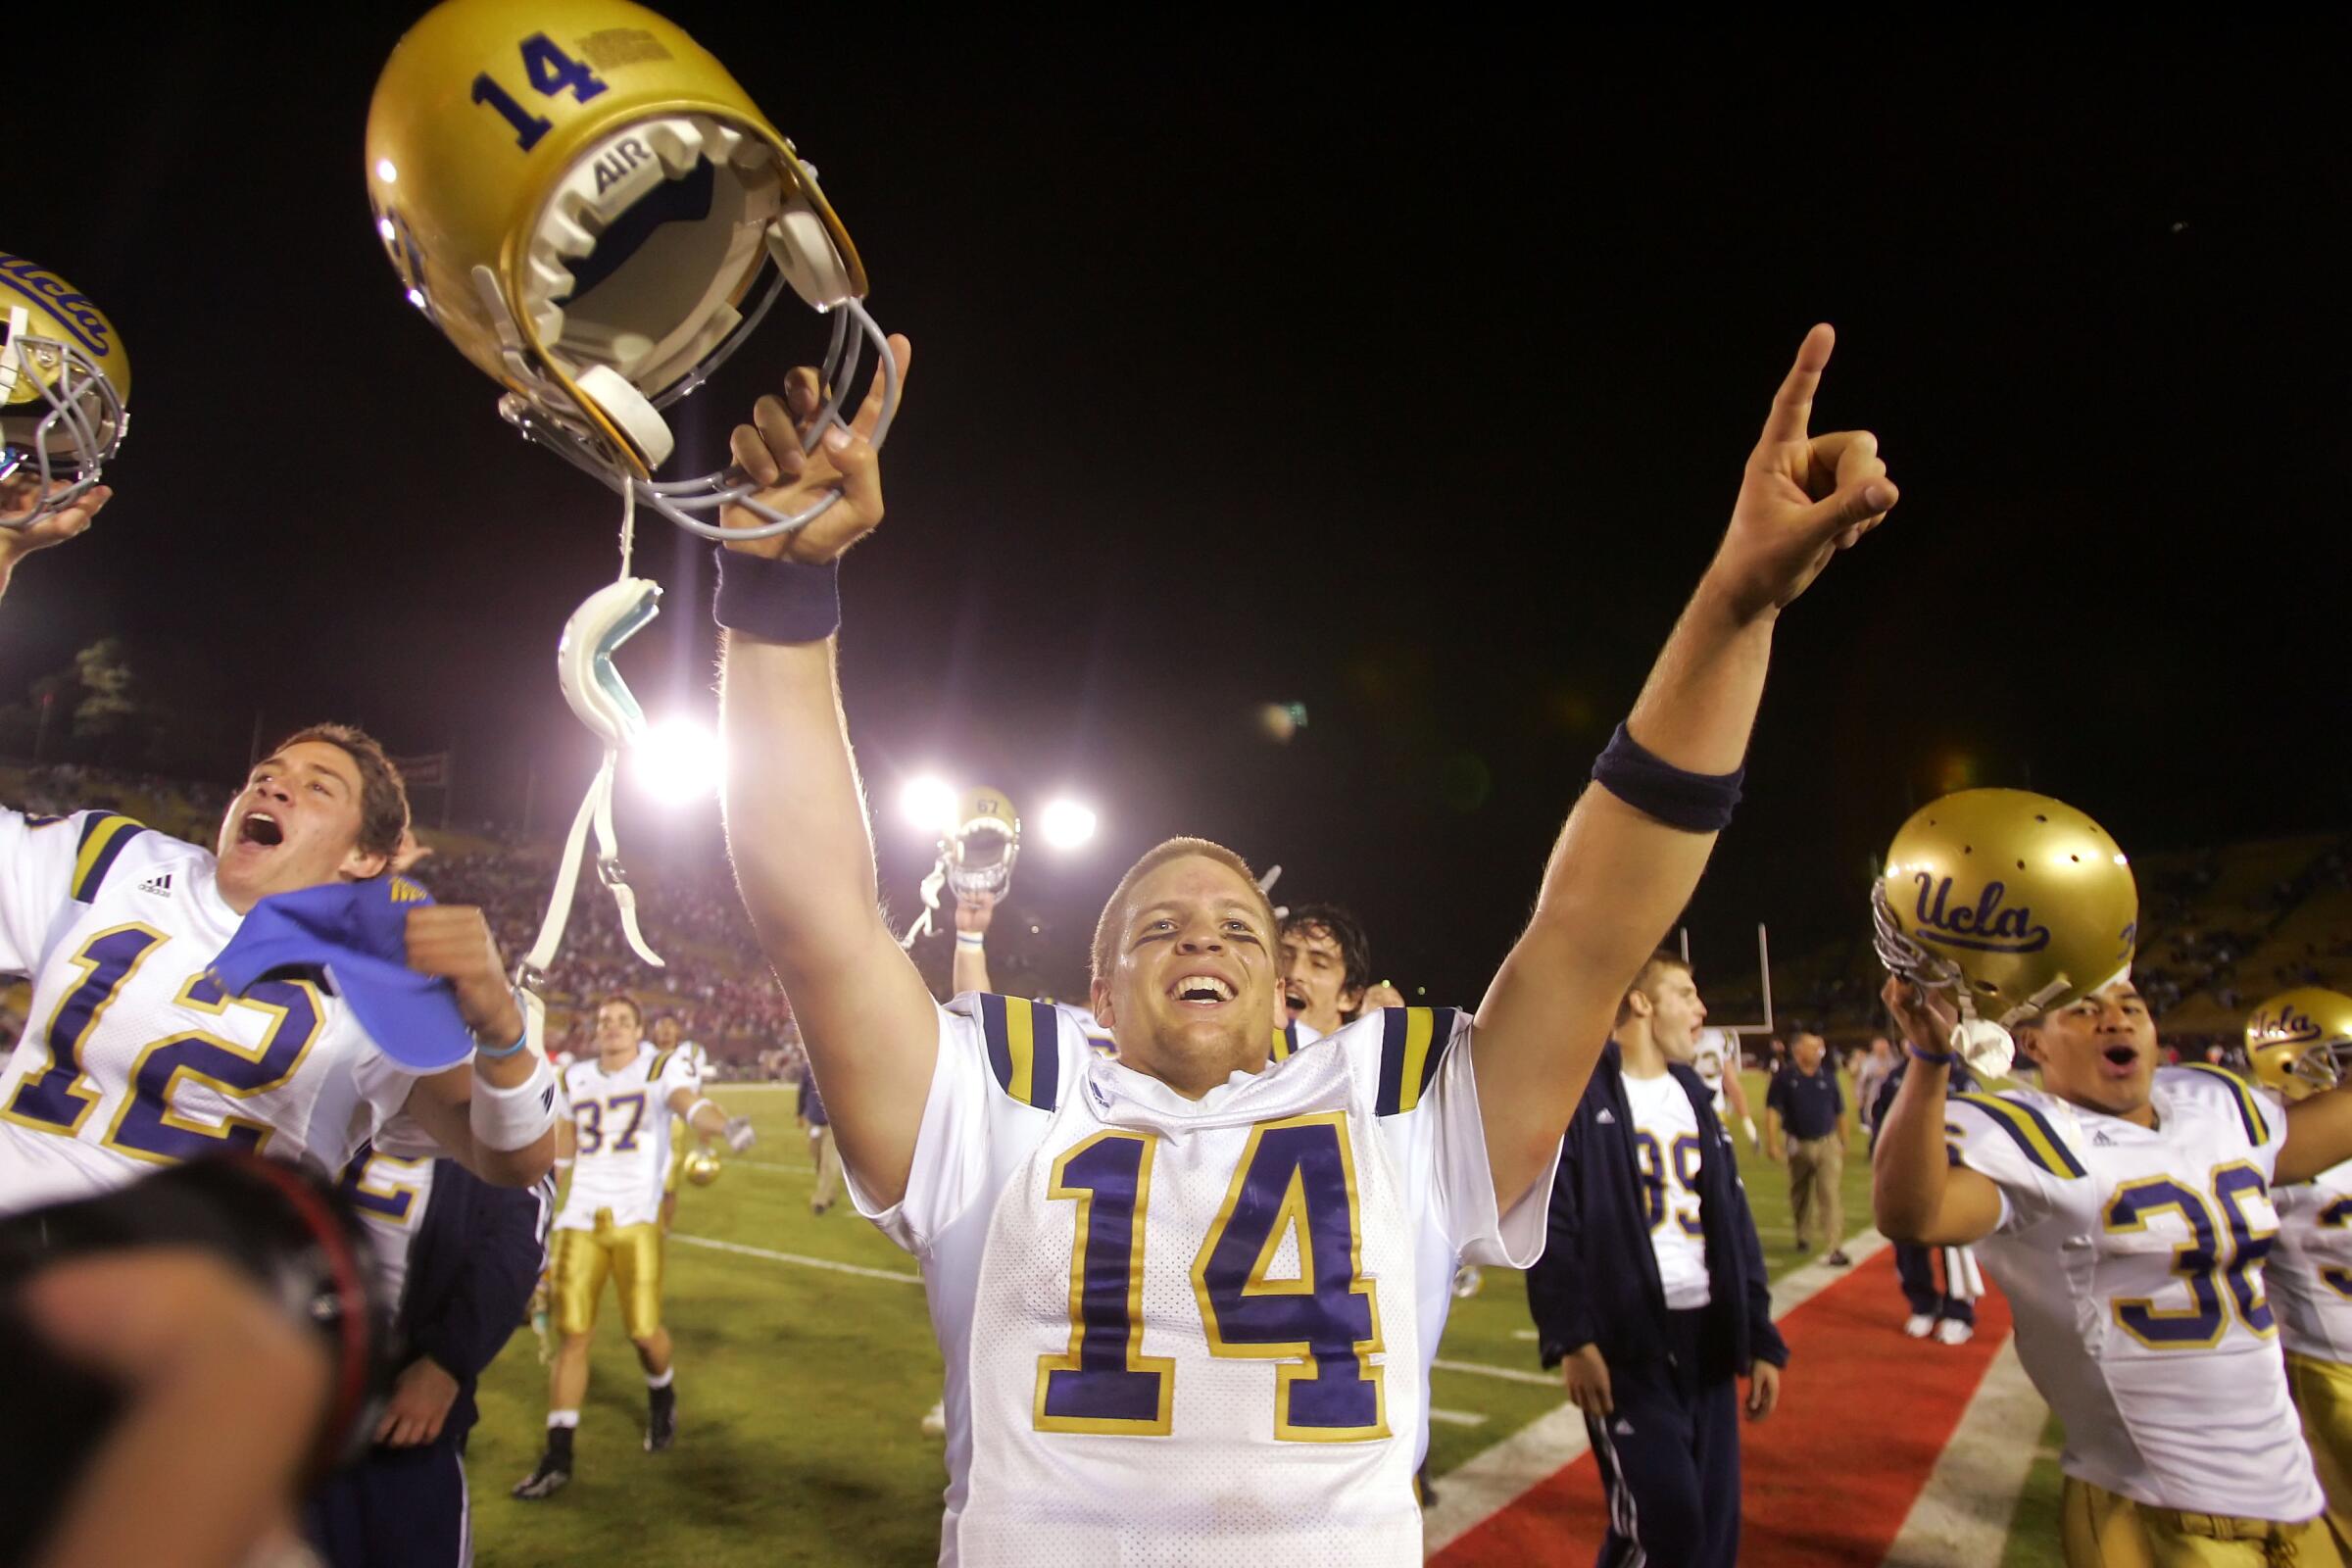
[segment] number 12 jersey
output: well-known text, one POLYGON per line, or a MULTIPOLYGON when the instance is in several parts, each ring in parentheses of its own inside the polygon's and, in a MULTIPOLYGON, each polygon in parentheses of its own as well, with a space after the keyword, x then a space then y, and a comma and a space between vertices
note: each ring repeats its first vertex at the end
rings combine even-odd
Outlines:
POLYGON ((1472 1023, 1453 1009, 1387 1008, 1195 1102, 1089 1048, 1084 1032, 1051 1005, 967 993, 940 1011, 940 1050, 905 1199, 881 1209, 851 1186, 862 1211, 920 1259, 946 1366, 950 1478, 941 1561, 965 1565, 1185 1564, 1270 1556, 1288 1568, 1420 1563, 1422 1535, 1413 1491, 1428 1379, 1458 1258, 1523 1267, 1543 1250, 1550 1173, 1498 1214, 1471 1073, 1472 1023))

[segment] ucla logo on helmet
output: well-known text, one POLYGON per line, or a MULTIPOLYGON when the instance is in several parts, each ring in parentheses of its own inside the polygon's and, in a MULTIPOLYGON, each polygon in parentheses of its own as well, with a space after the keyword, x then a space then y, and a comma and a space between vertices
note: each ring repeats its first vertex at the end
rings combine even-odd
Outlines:
POLYGON ((2051 936, 2047 927, 2034 922, 2029 906, 2003 906, 2006 885, 1998 880, 1985 883, 1975 905, 1950 903, 1954 879, 1948 876, 1939 879, 1923 870, 1913 875, 1918 892, 1915 917, 1921 941, 1989 953, 2018 954, 2038 953, 2047 947, 2051 936))
POLYGON ((0 285, 24 296, 56 318, 81 347, 95 357, 105 358, 114 352, 111 340, 112 326, 89 299, 74 292, 62 279, 25 258, 0 251, 0 285))
POLYGON ((2258 1010, 2251 1023, 2251 1031, 2265 1038, 2265 1043, 2292 1044, 2312 1042, 2321 1039, 2323 1032, 2314 1016, 2286 1005, 2276 1016, 2258 1010))

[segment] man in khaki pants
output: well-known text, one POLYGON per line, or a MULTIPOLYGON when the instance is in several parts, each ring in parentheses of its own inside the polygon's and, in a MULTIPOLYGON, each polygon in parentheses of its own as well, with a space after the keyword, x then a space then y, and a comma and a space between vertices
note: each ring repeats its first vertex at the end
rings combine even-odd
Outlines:
POLYGON ((1836 1267, 1851 1262, 1841 1249, 1842 1231, 1841 1173, 1847 1135, 1843 1118, 1843 1103, 1835 1069, 1825 1061, 1826 1044, 1819 1034, 1800 1030, 1791 1039, 1789 1064, 1777 1075, 1768 1089, 1766 1138, 1768 1156, 1780 1161, 1785 1138, 1797 1251, 1811 1252, 1816 1232, 1830 1250, 1822 1261, 1836 1267))

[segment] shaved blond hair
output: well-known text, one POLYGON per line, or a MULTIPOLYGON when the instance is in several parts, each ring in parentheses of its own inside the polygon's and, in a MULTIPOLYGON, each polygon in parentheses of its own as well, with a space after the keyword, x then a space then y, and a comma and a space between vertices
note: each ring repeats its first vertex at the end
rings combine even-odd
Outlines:
POLYGON ((1135 885, 1151 871, 1175 859, 1191 857, 1207 858, 1236 871, 1250 886, 1266 920, 1268 941, 1272 941, 1277 923, 1270 901, 1258 886, 1254 872, 1240 855, 1215 842, 1196 837, 1173 837, 1151 849, 1128 869, 1112 892, 1099 920, 1092 948, 1092 978, 1106 982, 1115 957, 1119 930, 1135 885))

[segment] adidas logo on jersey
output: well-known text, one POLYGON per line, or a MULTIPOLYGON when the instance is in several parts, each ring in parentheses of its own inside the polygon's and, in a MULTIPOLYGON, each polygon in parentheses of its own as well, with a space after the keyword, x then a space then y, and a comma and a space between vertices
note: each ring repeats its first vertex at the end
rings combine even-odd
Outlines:
POLYGON ((1595 1122, 1602 1124, 1614 1124, 1616 1120, 1611 1109, 1604 1107, 1599 1110, 1595 1122))
POLYGON ((143 893, 167 897, 171 895, 172 883, 172 873, 166 872, 152 877, 141 883, 139 889, 143 893))
POLYGON ((2114 1139, 2103 1129, 2094 1129, 2091 1141, 2095 1147, 2116 1147, 2114 1139))
POLYGON ((1612 1429, 1613 1433, 1617 1435, 1633 1435, 1635 1430, 1627 1419, 1620 1417, 1612 1429))

